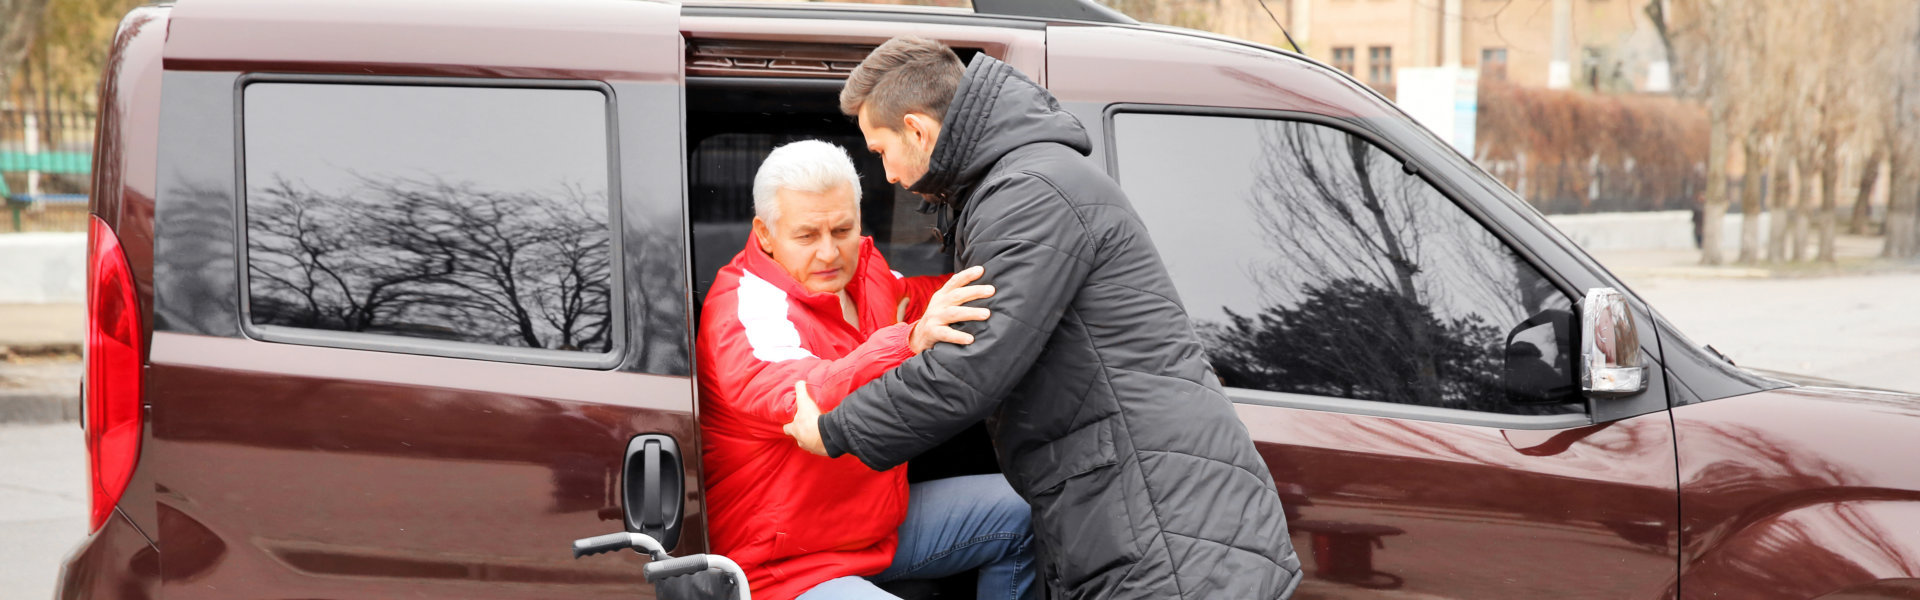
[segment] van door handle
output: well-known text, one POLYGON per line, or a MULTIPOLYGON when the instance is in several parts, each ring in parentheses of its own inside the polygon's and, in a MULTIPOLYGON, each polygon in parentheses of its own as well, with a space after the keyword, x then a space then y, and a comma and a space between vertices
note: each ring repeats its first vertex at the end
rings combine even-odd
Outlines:
POLYGON ((680 531, 684 504, 684 467, 677 443, 671 436, 663 434, 643 434, 631 439, 626 450, 622 489, 626 529, 630 532, 643 533, 659 541, 667 551, 674 549, 680 531))

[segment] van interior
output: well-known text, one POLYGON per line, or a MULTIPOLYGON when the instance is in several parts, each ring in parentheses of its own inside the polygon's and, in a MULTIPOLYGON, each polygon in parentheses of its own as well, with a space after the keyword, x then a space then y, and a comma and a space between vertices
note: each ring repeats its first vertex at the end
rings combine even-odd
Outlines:
MULTIPOLYGON (((745 247, 753 216, 752 181, 760 163, 779 145, 806 139, 825 140, 847 149, 861 178, 862 226, 895 271, 909 276, 950 273, 952 257, 941 252, 934 216, 920 212, 921 198, 887 181, 880 159, 868 150, 856 123, 838 109, 838 97, 846 74, 872 47, 828 45, 814 47, 744 43, 703 43, 693 40, 685 91, 689 211, 696 317, 717 272, 745 247), (817 60, 792 59, 812 54, 817 60)), ((977 424, 908 464, 910 482, 1000 471, 984 427, 977 424)), ((972 597, 973 574, 963 574, 943 580, 882 586, 903 597, 972 597)), ((964 62, 978 51, 956 49, 964 62)))

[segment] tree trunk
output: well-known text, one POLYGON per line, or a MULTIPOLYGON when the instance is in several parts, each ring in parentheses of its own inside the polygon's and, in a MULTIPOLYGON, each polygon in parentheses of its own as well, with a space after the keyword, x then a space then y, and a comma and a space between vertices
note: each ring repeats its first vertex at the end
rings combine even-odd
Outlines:
POLYGON ((21 64, 40 29, 39 24, 48 0, 0 0, 0 32, 0 93, 10 90, 16 67, 21 64))
POLYGON ((1920 64, 1920 13, 1917 9, 1909 18, 1915 19, 1907 31, 1910 37, 1901 43, 1906 54, 1903 63, 1908 75, 1898 87, 1888 141, 1889 194, 1886 221, 1887 236, 1882 256, 1897 259, 1920 259, 1920 205, 1920 160, 1920 82, 1911 76, 1911 69, 1920 64))
POLYGON ((1729 142, 1726 121, 1729 111, 1726 106, 1730 100, 1726 96, 1728 92, 1716 89, 1710 102, 1710 117, 1711 121, 1707 170, 1707 187, 1701 213, 1701 227, 1702 265, 1720 265, 1725 263, 1722 250, 1722 223, 1728 207, 1727 179, 1728 175, 1726 166, 1729 142))
POLYGON ((1760 252, 1759 223, 1762 208, 1761 189, 1765 176, 1765 169, 1762 159, 1760 134, 1751 131, 1745 136, 1744 151, 1744 170, 1742 188, 1742 219, 1738 263, 1743 264, 1753 264, 1758 261, 1760 252))
POLYGON ((1769 228, 1767 262, 1776 264, 1787 260, 1787 234, 1795 192, 1790 159, 1791 153, 1786 136, 1782 137, 1770 158, 1772 175, 1767 195, 1769 200, 1769 228))
POLYGON ((1816 167, 1819 171, 1817 180, 1820 187, 1820 202, 1815 218, 1818 236, 1817 262, 1836 263, 1837 209, 1837 185, 1839 178, 1838 144, 1832 139, 1828 139, 1824 144, 1816 167))
POLYGON ((1885 157, 1885 143, 1875 142, 1870 155, 1861 166, 1859 184, 1848 230, 1853 235, 1871 235, 1871 211, 1870 203, 1879 179, 1881 164, 1885 157))
MULTIPOLYGON (((1920 173, 1916 173, 1910 152, 1897 144, 1889 157, 1889 178, 1890 190, 1886 220, 1886 237, 1883 256, 1888 258, 1909 259, 1920 256, 1920 211, 1915 209, 1920 197, 1920 173)), ((1910 148, 1912 144, 1904 144, 1910 148)))
POLYGON ((1789 232, 1789 261, 1801 262, 1807 259, 1806 255, 1811 207, 1817 202, 1814 196, 1819 188, 1815 184, 1815 176, 1811 151, 1796 159, 1796 171, 1797 179, 1795 199, 1789 232))

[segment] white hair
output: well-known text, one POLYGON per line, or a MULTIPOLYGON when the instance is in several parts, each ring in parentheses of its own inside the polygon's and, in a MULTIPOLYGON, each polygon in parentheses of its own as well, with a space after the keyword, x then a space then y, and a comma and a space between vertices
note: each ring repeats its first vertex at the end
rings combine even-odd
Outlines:
POLYGON ((779 219, 779 208, 776 197, 778 191, 784 189, 817 194, 824 193, 844 185, 852 190, 854 209, 858 212, 861 193, 859 178, 849 154, 842 148, 834 144, 817 140, 802 140, 778 147, 762 162, 755 176, 753 190, 755 214, 770 227, 779 219))

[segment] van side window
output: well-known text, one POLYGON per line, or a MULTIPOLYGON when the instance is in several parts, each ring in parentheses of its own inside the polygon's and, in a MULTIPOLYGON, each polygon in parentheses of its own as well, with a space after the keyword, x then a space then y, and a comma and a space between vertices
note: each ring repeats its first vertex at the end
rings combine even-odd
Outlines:
POLYGON ((611 171, 607 94, 592 89, 539 89, 261 82, 246 86, 243 99, 247 308, 251 324, 538 349, 606 353, 616 346, 614 260, 609 223, 611 171))
POLYGON ((1122 113, 1114 121, 1118 177, 1156 243, 1221 380, 1228 387, 1509 414, 1540 415, 1579 413, 1584 409, 1575 387, 1571 299, 1448 198, 1368 141, 1332 127, 1306 122, 1236 117, 1122 113))

